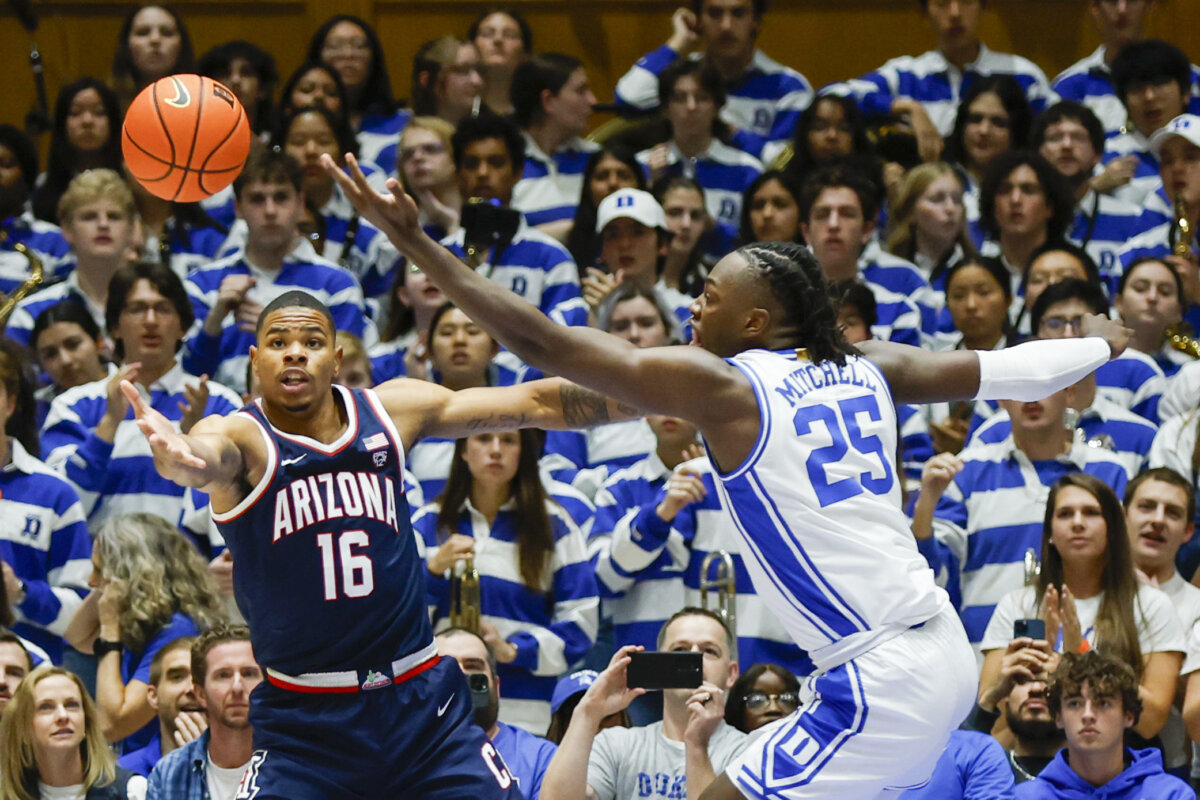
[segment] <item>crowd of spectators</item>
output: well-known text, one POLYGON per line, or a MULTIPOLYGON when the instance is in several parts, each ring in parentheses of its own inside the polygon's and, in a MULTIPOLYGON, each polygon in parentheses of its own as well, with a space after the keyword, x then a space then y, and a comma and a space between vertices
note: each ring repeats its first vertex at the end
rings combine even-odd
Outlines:
MULTIPOLYGON (((182 16, 157 4, 133 8, 122 27, 109 76, 83 76, 59 90, 45 165, 32 139, 12 125, 0 125, 0 292, 16 292, 39 261, 45 280, 7 316, 0 359, 0 798, 233 798, 252 751, 248 710, 261 674, 232 592, 233 563, 209 515, 206 495, 160 478, 118 383, 126 380, 184 433, 206 415, 232 413, 258 395, 249 355, 261 309, 288 289, 306 290, 331 308, 344 358, 338 382, 355 389, 405 377, 460 390, 542 378, 491 338, 355 210, 320 160, 352 155, 376 189, 393 177, 417 200, 424 229, 475 269, 564 325, 594 325, 643 348, 688 344, 690 307, 712 265, 742 244, 773 239, 808 245, 822 266, 847 341, 881 339, 936 350, 994 350, 1031 338, 1079 337, 1086 314, 1117 316, 1134 332, 1128 349, 1091 376, 1041 401, 899 406, 902 451, 894 454, 915 543, 956 606, 979 655, 979 701, 916 798, 1192 796, 1200 771, 1200 542, 1193 542, 1200 468, 1200 72, 1176 46, 1143 35, 1156 0, 1079 0, 1096 24, 1102 47, 1052 80, 1030 59, 989 49, 978 32, 987 0, 920 0, 909 5, 931 26, 937 47, 820 88, 756 47, 767 0, 693 0, 661 23, 666 42, 630 66, 615 88, 621 124, 597 127, 586 65, 569 54, 545 51, 518 10, 499 9, 416 49, 409 101, 398 100, 385 69, 384 44, 364 19, 338 14, 313 33, 302 67, 280 77, 272 54, 249 41, 228 41, 197 57, 182 16), (254 148, 232 187, 194 205, 158 200, 124 174, 118 141, 123 110, 142 87, 173 72, 200 72, 228 84, 253 120, 254 148)), ((694 425, 654 415, 585 431, 505 433, 420 442, 406 454, 408 502, 439 646, 468 676, 477 720, 530 798, 697 797, 759 730, 817 700, 810 661, 758 598, 694 425), (647 694, 623 681, 637 649, 701 652, 702 685, 647 694), (478 575, 478 624, 458 613, 455 594, 464 574, 478 575)))

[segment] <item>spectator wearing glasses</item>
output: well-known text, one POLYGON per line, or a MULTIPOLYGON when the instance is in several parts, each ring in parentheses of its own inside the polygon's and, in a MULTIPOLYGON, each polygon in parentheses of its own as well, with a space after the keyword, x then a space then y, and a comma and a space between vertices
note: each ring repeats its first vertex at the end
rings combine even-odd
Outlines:
POLYGON ((756 663, 740 675, 730 690, 726 705, 726 723, 748 734, 795 711, 800 705, 800 683, 792 673, 779 665, 771 663, 756 663))

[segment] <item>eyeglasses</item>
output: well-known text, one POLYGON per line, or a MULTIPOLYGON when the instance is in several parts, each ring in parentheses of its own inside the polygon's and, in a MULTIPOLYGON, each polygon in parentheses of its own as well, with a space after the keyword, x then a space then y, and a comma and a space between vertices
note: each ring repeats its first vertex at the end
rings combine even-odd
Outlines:
POLYGON ((783 708, 796 709, 799 705, 799 698, 797 692, 786 692, 778 694, 770 694, 756 691, 744 694, 743 699, 746 708, 750 710, 757 710, 765 707, 773 701, 783 708))
POLYGON ((151 310, 159 317, 177 314, 177 310, 173 304, 167 301, 151 304, 140 302, 131 303, 122 309, 122 313, 135 317, 145 317, 151 310))
POLYGON ((1082 314, 1070 317, 1056 316, 1044 317, 1041 321, 1039 327, 1049 332, 1060 333, 1070 326, 1073 330, 1077 331, 1081 330, 1083 319, 1082 314))

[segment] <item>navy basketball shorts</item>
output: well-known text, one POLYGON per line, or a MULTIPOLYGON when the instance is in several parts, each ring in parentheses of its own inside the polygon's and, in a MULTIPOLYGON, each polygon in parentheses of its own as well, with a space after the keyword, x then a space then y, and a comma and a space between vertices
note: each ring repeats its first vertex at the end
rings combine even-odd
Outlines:
POLYGON ((252 693, 250 720, 254 728, 254 753, 237 796, 238 800, 392 800, 403 797, 415 800, 522 800, 523 796, 503 760, 474 719, 467 683, 454 659, 434 659, 432 665, 398 682, 377 672, 368 672, 359 687, 334 691, 284 689, 265 679, 252 693))

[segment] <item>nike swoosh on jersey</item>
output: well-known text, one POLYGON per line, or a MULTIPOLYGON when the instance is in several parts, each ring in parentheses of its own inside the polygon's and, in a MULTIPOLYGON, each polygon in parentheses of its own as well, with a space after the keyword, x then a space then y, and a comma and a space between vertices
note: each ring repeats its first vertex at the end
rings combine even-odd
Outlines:
POLYGON ((454 698, 455 694, 452 694, 445 704, 440 706, 437 710, 437 716, 442 717, 448 708, 454 698))
POLYGON ((307 454, 300 454, 302 455, 289 459, 283 460, 280 462, 282 466, 290 466, 295 464, 299 462, 305 458, 307 454))

